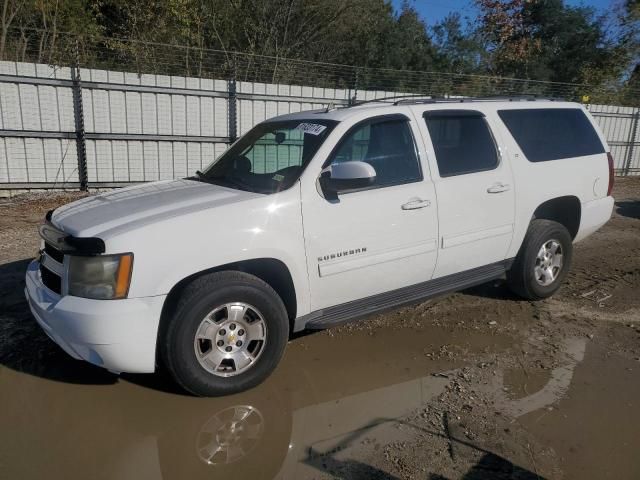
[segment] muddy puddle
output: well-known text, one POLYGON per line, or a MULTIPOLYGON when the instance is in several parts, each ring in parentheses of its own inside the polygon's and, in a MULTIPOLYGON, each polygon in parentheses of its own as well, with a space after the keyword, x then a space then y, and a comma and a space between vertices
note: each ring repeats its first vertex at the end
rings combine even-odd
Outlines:
POLYGON ((225 398, 201 399, 183 395, 161 376, 125 376, 120 378, 68 358, 53 345, 44 364, 0 367, 0 478, 93 478, 97 479, 264 478, 295 479, 338 478, 640 478, 638 466, 631 461, 640 445, 640 413, 636 399, 640 397, 640 363, 620 358, 585 337, 569 337, 561 343, 554 368, 540 371, 522 365, 492 370, 492 358, 521 349, 514 337, 489 331, 479 332, 425 326, 313 334, 291 341, 280 369, 264 384, 249 392, 225 398), (492 440, 529 446, 536 458, 522 461, 516 449, 509 458, 469 432, 473 428, 454 407, 437 403, 449 392, 467 401, 473 393, 460 386, 459 379, 467 377, 470 365, 489 373, 476 384, 476 392, 485 407, 475 407, 474 416, 491 415, 492 440), (423 477, 389 472, 405 455, 422 464, 423 477), (433 355, 448 345, 454 345, 458 354, 433 355), (421 454, 402 449, 416 446, 416 438, 422 439, 421 454))
POLYGON ((432 374, 464 366, 464 357, 431 359, 430 350, 452 344, 470 356, 502 351, 513 342, 510 337, 488 333, 448 332, 435 326, 418 329, 385 329, 374 333, 363 331, 341 335, 314 334, 292 341, 278 370, 266 383, 249 392, 225 398, 199 399, 172 392, 170 384, 152 376, 126 376, 120 379, 67 358, 59 351, 48 356, 46 367, 34 365, 31 372, 23 362, 20 371, 0 366, 0 416, 3 433, 0 437, 0 470, 3 478, 96 478, 115 479, 138 478, 159 479, 188 478, 261 478, 320 478, 326 473, 329 461, 356 460, 382 444, 409 437, 409 432, 395 428, 403 417, 424 405, 442 392, 449 379, 432 374))
POLYGON ((587 342, 584 348, 584 357, 577 356, 574 363, 570 360, 558 369, 547 385, 552 384, 551 388, 540 396, 550 399, 558 398, 558 402, 549 404, 548 408, 528 409, 518 420, 530 433, 541 441, 553 447, 560 462, 565 479, 640 479, 640 463, 638 456, 640 449, 640 361, 627 359, 595 342, 587 342))

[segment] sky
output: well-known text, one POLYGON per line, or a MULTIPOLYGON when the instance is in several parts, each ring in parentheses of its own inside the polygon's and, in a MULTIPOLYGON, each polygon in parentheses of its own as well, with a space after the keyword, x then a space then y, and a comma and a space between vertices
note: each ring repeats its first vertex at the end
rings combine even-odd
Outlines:
MULTIPOLYGON (((472 18, 477 14, 472 0, 409 0, 409 3, 416 8, 416 9, 429 26, 438 22, 444 18, 450 13, 458 11, 464 19, 465 15, 472 18)), ((565 0, 566 3, 572 5, 581 5, 592 6, 598 10, 603 11, 611 6, 617 0, 565 0)), ((394 6, 399 9, 404 0, 391 0, 394 6)))

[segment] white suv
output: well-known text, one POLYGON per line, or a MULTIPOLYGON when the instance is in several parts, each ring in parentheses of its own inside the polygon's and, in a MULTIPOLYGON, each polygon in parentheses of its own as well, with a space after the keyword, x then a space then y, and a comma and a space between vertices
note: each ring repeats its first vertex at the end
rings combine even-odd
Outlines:
POLYGON ((521 98, 445 100, 412 98, 279 116, 258 124, 201 173, 191 178, 140 185, 79 200, 49 213, 40 231, 43 241, 40 258, 30 264, 26 277, 26 294, 34 316, 47 334, 69 354, 116 372, 153 372, 158 364, 165 366, 179 385, 196 395, 221 395, 248 389, 265 379, 277 366, 291 332, 330 327, 359 317, 506 276, 513 291, 529 300, 552 296, 566 276, 572 257, 572 245, 602 227, 612 215, 612 160, 605 141, 588 112, 576 103, 521 98))

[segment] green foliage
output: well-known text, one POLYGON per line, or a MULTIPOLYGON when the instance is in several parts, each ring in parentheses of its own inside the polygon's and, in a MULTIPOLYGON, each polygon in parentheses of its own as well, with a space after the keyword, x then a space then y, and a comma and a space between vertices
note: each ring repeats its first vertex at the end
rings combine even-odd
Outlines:
POLYGON ((0 59, 68 65, 77 61, 86 66, 150 73, 203 76, 342 87, 362 87, 436 94, 556 93, 561 86, 564 96, 594 100, 637 102, 640 85, 640 0, 620 0, 620 10, 598 17, 590 7, 568 5, 562 0, 474 0, 480 12, 478 18, 464 21, 459 14, 452 14, 436 25, 428 28, 408 1, 397 12, 388 0, 0 0, 0 59), (508 80, 496 77, 514 77, 522 80, 508 80), (302 60, 321 62, 313 65, 302 60))
POLYGON ((460 14, 455 13, 448 16, 432 28, 432 38, 438 57, 438 70, 465 74, 474 73, 485 73, 485 66, 488 62, 486 45, 478 31, 468 26, 463 25, 460 14))
POLYGON ((493 52, 492 63, 492 70, 499 75, 559 82, 583 83, 587 71, 606 72, 611 66, 610 61, 615 53, 615 45, 611 45, 607 40, 602 18, 596 18, 592 9, 585 7, 572 7, 564 4, 563 0, 513 0, 506 2, 497 2, 489 0, 476 0, 484 20, 481 29, 493 52))
MULTIPOLYGON (((589 96, 591 101, 611 101, 621 89, 623 80, 632 58, 632 37, 637 35, 637 27, 629 27, 631 14, 614 26, 614 30, 623 34, 614 35, 610 29, 612 16, 597 16, 591 7, 567 5, 563 0, 510 0, 506 1, 476 0, 482 19, 480 30, 492 51, 490 67, 495 74, 504 76, 574 84, 586 84, 598 87, 598 93, 580 92, 585 88, 576 86, 575 97, 589 96)), ((627 0, 627 9, 636 11, 638 0, 627 0)))

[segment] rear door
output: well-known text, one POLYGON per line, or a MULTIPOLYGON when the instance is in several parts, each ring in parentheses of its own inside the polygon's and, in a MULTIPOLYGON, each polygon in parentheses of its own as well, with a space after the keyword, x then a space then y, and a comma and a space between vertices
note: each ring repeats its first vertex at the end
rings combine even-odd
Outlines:
POLYGON ((505 259, 513 236, 515 201, 512 173, 509 164, 501 154, 499 133, 494 126, 497 119, 474 109, 427 110, 423 107, 414 107, 414 111, 419 119, 434 183, 438 203, 439 239, 439 252, 434 278, 440 277, 501 261, 505 259))

